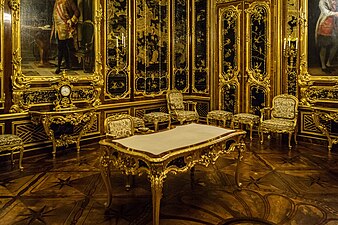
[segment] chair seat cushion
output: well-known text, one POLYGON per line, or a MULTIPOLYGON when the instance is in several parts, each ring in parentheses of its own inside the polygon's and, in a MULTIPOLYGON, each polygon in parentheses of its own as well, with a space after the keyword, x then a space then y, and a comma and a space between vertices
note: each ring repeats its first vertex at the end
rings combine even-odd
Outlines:
POLYGON ((221 110, 214 110, 209 112, 208 111, 207 117, 211 119, 222 120, 226 120, 231 118, 232 117, 232 113, 227 111, 221 110))
POLYGON ((0 136, 0 151, 5 149, 7 147, 19 145, 23 145, 23 142, 21 138, 16 135, 10 134, 3 134, 1 135, 0 136))
POLYGON ((178 118, 182 118, 186 120, 197 120, 199 118, 198 114, 194 111, 177 111, 177 116, 178 118))
POLYGON ((170 117, 169 118, 169 114, 162 112, 153 112, 145 114, 144 115, 144 120, 150 122, 156 121, 160 122, 164 122, 169 121, 170 117))
POLYGON ((273 119, 266 120, 261 123, 261 128, 262 130, 267 129, 273 131, 286 131, 284 132, 293 131, 294 129, 294 122, 295 121, 291 120, 284 119, 275 118, 273 119))
POLYGON ((134 129, 135 128, 145 127, 145 124, 143 119, 136 117, 132 117, 134 125, 134 129))
POLYGON ((243 123, 247 122, 258 123, 260 119, 258 115, 256 115, 248 113, 238 113, 233 116, 233 120, 236 121, 242 122, 243 123))

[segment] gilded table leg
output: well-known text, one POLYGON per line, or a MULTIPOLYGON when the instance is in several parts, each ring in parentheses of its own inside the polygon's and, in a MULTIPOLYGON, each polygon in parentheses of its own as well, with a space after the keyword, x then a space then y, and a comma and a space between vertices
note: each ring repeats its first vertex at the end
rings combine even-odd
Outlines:
POLYGON ((24 149, 22 145, 20 148, 19 164, 19 168, 22 172, 23 169, 22 162, 23 157, 23 153, 24 149))
POLYGON ((253 123, 249 123, 250 129, 250 141, 254 140, 253 139, 252 137, 253 123))
POLYGON ((107 192, 107 203, 105 203, 105 205, 108 209, 110 207, 112 198, 112 192, 111 194, 112 188, 110 178, 110 164, 109 155, 103 154, 100 159, 101 175, 105 184, 107 192))
POLYGON ((156 133, 158 130, 158 121, 156 118, 153 123, 154 123, 154 128, 156 133))
POLYGON ((159 225, 160 223, 160 203, 162 196, 163 182, 163 178, 160 174, 160 176, 155 175, 151 175, 150 179, 151 181, 152 197, 153 215, 153 225, 159 225))
POLYGON ((239 178, 240 166, 242 158, 241 152, 244 151, 245 145, 244 143, 239 143, 237 146, 238 153, 237 162, 235 173, 235 181, 238 188, 241 189, 241 185, 242 185, 240 182, 239 178))
POLYGON ((55 159, 56 155, 56 148, 57 148, 55 140, 52 140, 53 150, 52 149, 53 159, 55 159))
POLYGON ((76 144, 77 152, 78 154, 80 151, 80 140, 77 140, 76 144))

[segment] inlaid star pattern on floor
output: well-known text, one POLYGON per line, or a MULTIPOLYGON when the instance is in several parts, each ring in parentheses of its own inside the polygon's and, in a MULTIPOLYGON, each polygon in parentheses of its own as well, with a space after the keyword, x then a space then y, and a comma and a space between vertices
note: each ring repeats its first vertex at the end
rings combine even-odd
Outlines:
MULTIPOLYGON (((338 166, 333 162, 337 162, 338 154, 335 148, 329 155, 326 146, 317 145, 301 142, 290 151, 285 143, 273 138, 261 145, 255 135, 253 141, 246 140, 247 148, 243 155, 240 180, 243 188, 238 189, 234 183, 235 154, 226 155, 219 158, 216 164, 208 167, 200 166, 195 167, 194 180, 190 176, 190 172, 174 175, 169 174, 164 184, 160 215, 160 225, 238 225, 255 224, 260 225, 269 224, 288 225, 292 224, 303 225, 338 225, 338 166)), ((113 188, 111 208, 106 209, 107 193, 100 172, 99 158, 100 154, 98 144, 81 146, 81 153, 77 155, 75 147, 59 151, 55 160, 48 154, 32 157, 25 157, 23 161, 24 172, 10 166, 10 160, 3 162, 4 166, 0 168, 0 215, 1 225, 49 224, 118 225, 131 224, 138 225, 152 225, 152 196, 149 182, 146 175, 135 177, 135 185, 127 192, 125 186, 127 178, 116 169, 112 171, 111 181, 113 188)))

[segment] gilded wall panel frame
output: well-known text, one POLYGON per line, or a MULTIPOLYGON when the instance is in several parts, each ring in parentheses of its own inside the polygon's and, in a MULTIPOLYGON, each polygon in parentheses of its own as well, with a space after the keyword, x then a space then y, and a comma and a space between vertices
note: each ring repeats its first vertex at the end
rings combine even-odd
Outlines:
POLYGON ((4 93, 4 67, 3 63, 4 57, 4 19, 4 0, 0 0, 0 109, 3 109, 4 107, 5 98, 4 93))
POLYGON ((270 3, 265 1, 251 3, 246 10, 245 8, 246 14, 246 47, 247 51, 246 58, 246 66, 247 80, 245 89, 247 98, 245 99, 250 99, 246 106, 246 112, 257 114, 259 114, 259 108, 265 107, 270 101, 271 71, 271 20, 270 3), (256 105, 253 104, 253 100, 257 101, 256 105), (258 93, 255 97, 254 93, 258 93))
POLYGON ((174 13, 172 20, 173 27, 172 32, 172 48, 174 52, 173 55, 173 70, 172 85, 174 89, 179 90, 184 93, 187 93, 189 90, 189 85, 190 81, 189 76, 189 66, 190 60, 189 55, 190 49, 189 45, 190 27, 190 19, 189 15, 190 1, 186 0, 172 0, 172 9, 174 13))
POLYGON ((241 68, 242 67, 241 60, 241 32, 242 28, 241 23, 241 19, 242 11, 239 6, 231 5, 227 7, 220 7, 218 10, 218 36, 220 40, 218 42, 218 55, 219 67, 218 69, 219 73, 218 82, 219 100, 218 105, 219 109, 229 111, 235 113, 239 112, 239 105, 237 101, 241 98, 240 87, 240 82, 239 80, 241 68))
POLYGON ((192 56, 192 92, 195 93, 205 94, 209 93, 209 82, 210 64, 209 66, 210 50, 209 44, 210 38, 210 24, 209 16, 211 5, 211 1, 205 0, 194 0, 191 5, 192 9, 192 22, 191 20, 192 28, 192 50, 191 48, 192 56))
POLYGON ((110 99, 122 99, 129 98, 131 94, 131 87, 130 89, 131 81, 130 69, 131 53, 131 20, 132 22, 131 11, 132 1, 128 0, 115 1, 113 0, 106 0, 105 18, 105 33, 104 37, 105 43, 106 64, 105 62, 106 71, 105 96, 110 99))
MULTIPOLYGON (((316 104, 338 103, 338 99, 337 95, 338 89, 338 67, 337 52, 332 62, 330 62, 332 67, 327 70, 323 69, 324 63, 321 63, 320 53, 322 48, 319 45, 323 44, 318 35, 319 33, 317 23, 322 18, 320 15, 319 1, 304 0, 300 0, 299 20, 300 26, 300 33, 299 37, 300 43, 300 74, 298 80, 298 85, 300 89, 300 104, 304 106, 309 106, 316 104)), ((335 46, 330 43, 330 47, 325 50, 328 51, 335 46)), ((323 62, 327 65, 328 58, 323 58, 323 62)))
MULTIPOLYGON (((10 0, 8 3, 11 10, 12 32, 12 52, 13 72, 11 77, 13 94, 12 100, 13 104, 10 110, 12 112, 23 112, 27 111, 33 106, 37 106, 42 105, 38 102, 28 103, 24 97, 26 92, 35 87, 39 87, 43 91, 52 91, 51 83, 56 82, 61 78, 61 72, 59 75, 55 70, 52 63, 49 62, 51 55, 45 58, 43 53, 49 49, 52 53, 53 44, 48 42, 53 27, 48 23, 51 21, 53 6, 48 6, 47 2, 36 1, 36 5, 30 0, 10 0), (40 62, 47 58, 46 64, 36 64, 34 56, 35 52, 40 62), (45 41, 43 45, 49 43, 48 47, 44 48, 38 44, 41 39, 45 41), (39 7, 43 7, 46 11, 36 11, 39 7), (45 32, 42 39, 38 34, 45 32)), ((103 83, 101 51, 101 34, 102 8, 99 0, 90 1, 88 0, 82 2, 84 4, 80 10, 81 12, 74 34, 73 39, 78 41, 76 52, 80 54, 80 46, 88 35, 93 40, 90 54, 87 54, 83 57, 90 57, 89 61, 91 68, 85 70, 85 58, 80 56, 76 56, 79 61, 81 57, 81 64, 79 68, 75 67, 76 60, 73 61, 72 69, 63 70, 71 81, 79 86, 83 85, 90 86, 90 89, 94 94, 92 98, 84 101, 95 106, 101 103, 99 98, 103 83), (92 28, 85 30, 85 22, 93 24, 92 28)), ((36 95, 44 94, 37 92, 36 95)))
POLYGON ((133 10, 134 17, 133 21, 134 25, 134 36, 133 50, 134 54, 133 59, 134 64, 133 68, 134 76, 134 92, 136 98, 153 97, 163 95, 170 87, 170 67, 171 63, 170 52, 170 35, 171 29, 170 12, 171 8, 170 4, 170 0, 160 0, 156 1, 150 0, 140 0, 134 1, 133 10))

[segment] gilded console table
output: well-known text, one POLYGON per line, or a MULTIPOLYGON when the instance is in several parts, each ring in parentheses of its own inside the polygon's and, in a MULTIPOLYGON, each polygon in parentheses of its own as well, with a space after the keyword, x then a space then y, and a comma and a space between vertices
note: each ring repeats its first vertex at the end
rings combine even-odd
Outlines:
POLYGON ((53 146, 53 159, 56 155, 56 148, 60 146, 66 146, 75 143, 77 148, 77 152, 81 151, 80 150, 80 139, 89 128, 93 125, 95 117, 95 108, 86 108, 82 109, 78 109, 55 111, 42 112, 36 111, 32 111, 30 112, 33 123, 37 125, 42 124, 45 131, 47 135, 52 142, 53 146))
POLYGON ((151 134, 133 136, 116 140, 106 139, 100 141, 100 146, 101 154, 100 159, 101 173, 106 186, 108 197, 106 206, 109 208, 111 204, 112 194, 112 189, 110 177, 110 173, 111 165, 119 169, 126 175, 140 175, 146 172, 151 183, 153 212, 153 224, 158 225, 160 212, 160 202, 162 195, 163 184, 165 179, 169 173, 176 174, 180 172, 185 172, 191 168, 196 164, 200 164, 206 166, 215 162, 222 154, 228 153, 238 150, 237 165, 235 172, 235 180, 238 187, 240 186, 239 179, 239 163, 241 159, 241 154, 245 149, 244 139, 246 132, 233 130, 214 126, 198 124, 191 124, 179 126, 173 129, 151 134))
POLYGON ((329 152, 331 151, 332 147, 333 144, 337 144, 338 142, 338 138, 334 138, 330 133, 327 127, 323 122, 328 122, 332 121, 336 123, 338 123, 338 109, 336 108, 313 107, 313 112, 312 114, 314 122, 317 128, 327 137, 328 143, 328 148, 329 152))

